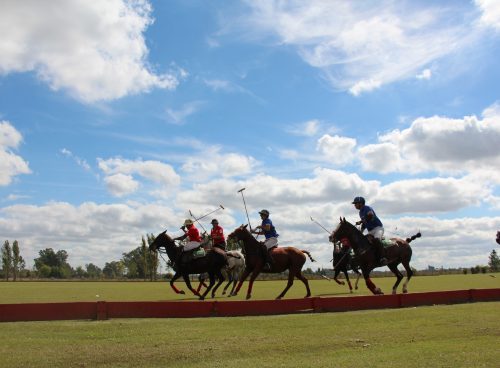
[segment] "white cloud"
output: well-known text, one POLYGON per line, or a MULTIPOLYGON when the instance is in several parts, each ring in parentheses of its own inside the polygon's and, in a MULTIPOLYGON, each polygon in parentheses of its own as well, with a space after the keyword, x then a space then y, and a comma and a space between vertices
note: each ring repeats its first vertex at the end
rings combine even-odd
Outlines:
POLYGON ((175 188, 180 184, 180 177, 175 171, 172 166, 156 161, 128 160, 120 158, 113 158, 105 160, 103 159, 98 159, 98 166, 103 171, 106 176, 105 181, 111 193, 117 196, 122 196, 130 194, 134 192, 139 188, 139 184, 135 175, 146 179, 149 181, 160 185, 160 189, 156 188, 149 194, 159 195, 175 188))
POLYGON ((90 201, 77 206, 62 202, 52 202, 40 206, 32 205, 14 205, 0 209, 0 232, 5 239, 18 239, 22 256, 28 261, 27 266, 32 268, 32 260, 37 257, 40 250, 50 247, 59 250, 63 249, 69 252, 69 261, 72 266, 82 265, 91 262, 101 267, 107 262, 119 260, 124 252, 129 252, 141 245, 141 237, 152 231, 155 235, 166 228, 177 229, 182 218, 172 212, 171 208, 154 204, 144 205, 109 204, 97 204, 90 201))
POLYGON ((287 131, 292 134, 300 136, 305 136, 310 137, 314 136, 318 133, 320 129, 321 123, 319 120, 314 119, 299 124, 295 124, 288 128, 287 131))
POLYGON ((209 146, 202 150, 196 155, 186 157, 185 162, 182 166, 182 171, 188 175, 192 180, 197 182, 206 180, 211 177, 232 177, 248 174, 259 164, 252 156, 247 156, 236 153, 229 153, 225 154, 220 152, 220 147, 214 146, 209 146))
POLYGON ((500 3, 496 0, 475 0, 476 5, 479 7, 482 13, 480 21, 484 26, 491 27, 497 30, 500 30, 500 3))
POLYGON ((293 46, 306 63, 321 70, 328 81, 337 89, 348 90, 355 95, 370 91, 392 82, 412 78, 428 64, 458 51, 473 38, 472 25, 449 20, 464 18, 465 7, 457 7, 427 6, 411 2, 398 3, 386 2, 369 5, 365 3, 315 0, 305 2, 301 1, 283 1, 253 0, 246 2, 251 11, 235 21, 231 21, 231 26, 240 28, 245 35, 252 35, 257 38, 274 41, 278 44, 293 46))
POLYGON ((73 159, 77 164, 86 170, 89 171, 91 170, 90 166, 87 162, 87 161, 76 156, 69 150, 65 148, 64 148, 60 150, 61 153, 66 156, 73 159))
POLYGON ((109 192, 114 196, 118 197, 122 197, 133 193, 139 188, 139 184, 131 175, 127 175, 119 173, 117 174, 111 175, 104 178, 106 184, 109 192))
POLYGON ((322 155, 321 159, 329 162, 335 165, 344 165, 350 163, 354 158, 354 153, 353 151, 356 146, 356 140, 352 138, 344 137, 336 136, 338 135, 333 136, 326 134, 319 139, 317 143, 316 150, 322 155))
POLYGON ((184 124, 186 118, 198 112, 205 104, 203 101, 194 101, 185 104, 178 110, 167 108, 166 111, 168 122, 175 124, 184 124))
POLYGON ((424 69, 422 72, 416 75, 416 79, 423 80, 427 80, 431 79, 432 75, 432 71, 429 69, 424 69))
POLYGON ((445 173, 463 174, 468 173, 478 173, 482 171, 491 171, 491 179, 499 183, 500 177, 493 168, 500 167, 500 151, 497 146, 500 141, 500 109, 498 104, 494 104, 483 112, 483 120, 473 116, 467 116, 461 119, 453 119, 445 117, 435 116, 428 118, 418 118, 414 120, 409 128, 402 130, 395 130, 379 137, 379 143, 365 146, 359 149, 359 155, 363 169, 385 173, 392 172, 409 172, 414 173, 435 171, 445 173))
POLYGON ((22 174, 27 174, 31 173, 28 163, 21 157, 13 153, 10 148, 16 149, 22 141, 22 135, 7 121, 0 121, 0 186, 5 186, 10 184, 15 176, 22 174))
POLYGON ((174 89, 179 82, 174 74, 155 74, 147 64, 146 59, 148 52, 144 38, 144 32, 153 21, 149 2, 142 0, 129 1, 119 0, 100 2, 93 2, 74 0, 55 0, 48 3, 35 0, 0 2, 0 55, 0 74, 33 71, 54 90, 65 90, 79 100, 89 103, 120 98, 127 95, 148 91, 153 88, 161 88, 174 89))

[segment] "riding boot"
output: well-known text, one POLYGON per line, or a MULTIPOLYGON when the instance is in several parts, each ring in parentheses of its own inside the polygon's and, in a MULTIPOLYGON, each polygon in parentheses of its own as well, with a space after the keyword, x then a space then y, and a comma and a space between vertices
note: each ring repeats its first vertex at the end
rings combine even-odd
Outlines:
POLYGON ((272 268, 272 264, 273 262, 268 250, 266 246, 262 242, 262 249, 261 247, 263 254, 265 263, 263 269, 265 271, 270 271, 272 268))
POLYGON ((378 261, 380 265, 385 266, 388 262, 384 255, 385 254, 384 247, 381 240, 382 239, 374 238, 373 243, 375 251, 375 256, 378 261))

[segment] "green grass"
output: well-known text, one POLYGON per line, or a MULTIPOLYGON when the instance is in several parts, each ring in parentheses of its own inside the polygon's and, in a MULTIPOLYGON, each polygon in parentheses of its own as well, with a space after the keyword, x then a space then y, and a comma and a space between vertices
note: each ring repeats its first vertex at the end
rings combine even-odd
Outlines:
MULTIPOLYGON (((103 300, 108 301, 136 301, 195 300, 198 299, 188 291, 183 281, 175 284, 186 291, 186 295, 176 295, 166 282, 80 282, 62 281, 30 282, 0 282, 0 303, 66 302, 103 300)), ((409 292, 421 292, 445 290, 475 289, 486 288, 500 288, 500 273, 492 274, 427 276, 413 277, 409 285, 409 292)), ((347 286, 337 285, 334 281, 320 280, 310 280, 312 296, 350 296, 347 286)), ((286 284, 285 279, 275 281, 256 281, 253 290, 252 299, 273 299, 282 291, 286 284)), ((302 298, 305 294, 305 286, 297 279, 284 298, 302 298)), ((386 293, 390 293, 395 280, 394 276, 372 279, 386 293)), ((353 295, 371 295, 361 278, 358 289, 353 295)), ((248 284, 248 280, 243 286, 238 296, 229 300, 244 300, 248 284)), ((219 292, 216 300, 227 300, 229 299, 219 292)))
POLYGON ((455 305, 338 313, 302 314, 260 317, 173 319, 127 319, 103 321, 67 321, 0 323, 0 359, 2 367, 234 367, 242 368, 249 367, 389 367, 497 367, 500 360, 500 320, 498 316, 500 302, 455 305))

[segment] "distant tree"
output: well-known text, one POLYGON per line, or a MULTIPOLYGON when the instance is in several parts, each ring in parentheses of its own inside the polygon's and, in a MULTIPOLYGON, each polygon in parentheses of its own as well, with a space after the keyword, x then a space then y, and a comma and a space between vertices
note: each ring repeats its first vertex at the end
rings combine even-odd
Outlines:
POLYGON ((2 267, 4 275, 4 278, 9 282, 9 278, 12 271, 12 257, 13 259, 12 250, 10 244, 8 240, 5 240, 1 253, 2 253, 2 267))
POLYGON ((147 245, 146 240, 143 235, 141 242, 141 253, 142 263, 142 267, 144 271, 144 280, 146 280, 147 276, 149 276, 150 273, 148 269, 148 264, 149 252, 147 252, 147 245))
POLYGON ((490 269, 492 272, 496 272, 500 271, 500 259, 495 249, 493 249, 490 254, 489 256, 489 260, 488 264, 490 269))
POLYGON ((148 249, 145 251, 147 255, 146 259, 147 259, 148 266, 149 276, 150 281, 153 281, 157 279, 157 270, 159 265, 159 261, 158 252, 149 252, 149 245, 155 240, 155 236, 152 234, 147 234, 147 237, 148 249))
POLYGON ((84 270, 82 266, 77 266, 77 267, 74 272, 74 276, 76 276, 78 278, 83 278, 87 277, 87 274, 85 270, 84 270))
POLYGON ((123 253, 122 261, 125 266, 126 270, 126 276, 129 278, 144 278, 145 272, 143 265, 143 259, 141 247, 137 247, 137 248, 127 253, 123 253))
POLYGON ((140 246, 128 253, 123 253, 122 262, 125 267, 127 278, 138 278, 154 280, 156 278, 158 263, 158 256, 157 252, 149 252, 149 245, 153 242, 155 238, 153 234, 151 234, 146 236, 146 238, 142 237, 141 246, 140 246))
POLYGON ((114 279, 115 278, 119 278, 124 276, 125 272, 125 266, 123 262, 121 261, 111 261, 113 262, 106 263, 102 271, 105 277, 114 279))
POLYGON ((19 245, 17 240, 14 240, 12 248, 13 256, 12 260, 13 270, 13 280, 16 281, 18 276, 25 265, 25 263, 20 253, 19 245))
POLYGON ((67 262, 68 255, 65 250, 61 250, 56 252, 51 248, 46 248, 46 249, 39 251, 39 257, 35 259, 35 266, 36 270, 40 273, 41 269, 44 268, 43 274, 46 274, 46 269, 42 266, 48 266, 51 270, 48 276, 41 276, 43 277, 68 278, 74 273, 71 267, 67 262))
POLYGON ((96 279, 101 278, 102 274, 102 270, 97 266, 91 263, 85 265, 86 269, 87 277, 94 279, 96 279))

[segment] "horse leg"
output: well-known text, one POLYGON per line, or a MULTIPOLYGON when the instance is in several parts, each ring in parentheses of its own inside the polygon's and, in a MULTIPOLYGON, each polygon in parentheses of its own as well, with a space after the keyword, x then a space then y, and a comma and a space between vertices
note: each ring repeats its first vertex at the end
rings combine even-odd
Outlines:
POLYGON ((337 282, 337 284, 342 285, 346 284, 344 283, 346 282, 340 281, 336 278, 338 277, 340 273, 340 269, 338 267, 336 270, 335 268, 335 272, 334 275, 333 280, 337 282))
POLYGON ((405 268, 407 275, 407 277, 403 285, 403 293, 407 293, 408 292, 407 287, 410 280, 413 275, 413 271, 412 271, 408 261, 404 261, 406 262, 402 262, 404 268, 405 268))
POLYGON ((249 283, 249 284, 246 297, 247 300, 251 298, 252 288, 253 290, 253 284, 255 280, 260 272, 260 269, 257 269, 257 268, 253 270, 249 283))
POLYGON ((205 286, 206 288, 206 285, 204 281, 204 278, 201 273, 198 278, 199 282, 199 284, 196 290, 199 293, 201 289, 202 286, 205 286))
POLYGON ((209 273, 209 281, 210 281, 208 286, 204 293, 199 297, 200 300, 204 300, 206 296, 212 288, 214 286, 215 282, 215 276, 213 273, 209 273))
MULTIPOLYGON (((232 273, 229 273, 228 276, 228 282, 224 288, 222 294, 223 295, 227 294, 226 293, 226 289, 227 290, 229 286, 233 281, 232 273)), ((231 294, 234 289, 234 286, 232 291, 231 289, 231 294)))
POLYGON ((300 270, 296 273, 295 277, 296 277, 301 281, 303 282, 306 288, 307 293, 305 297, 306 298, 311 296, 311 294, 308 281, 302 274, 300 270))
POLYGON ((363 275, 365 280, 365 283, 368 289, 375 295, 383 294, 383 292, 377 287, 376 286, 370 278, 370 272, 367 272, 363 271, 363 275))
POLYGON ((355 284, 355 290, 358 290, 358 286, 359 280, 361 276, 361 273, 358 271, 356 271, 357 275, 357 278, 355 284))
POLYGON ((174 284, 175 280, 176 280, 182 275, 178 273, 175 273, 175 274, 170 281, 170 285, 172 289, 173 289, 176 294, 184 294, 186 293, 182 290, 179 290, 174 284))
POLYGON ((350 293, 354 292, 351 290, 353 290, 352 285, 351 283, 348 275, 348 271, 347 270, 343 270, 343 272, 344 274, 349 287, 350 293))
POLYGON ((393 295, 397 294, 397 289, 403 277, 402 273, 400 272, 396 264, 393 263, 393 264, 388 265, 389 268, 394 274, 397 278, 397 279, 394 285, 393 284, 392 293, 393 295))
POLYGON ((212 298, 215 298, 215 294, 217 290, 220 286, 225 280, 225 279, 221 271, 219 269, 217 276, 219 281, 218 282, 215 286, 213 290, 212 291, 212 298))
POLYGON ((291 270, 289 270, 288 280, 287 284, 285 288, 282 292, 276 299, 278 300, 282 298, 286 293, 288 290, 293 284, 294 277, 294 273, 291 272, 291 270))
POLYGON ((249 276, 250 272, 249 270, 245 268, 244 272, 240 280, 236 289, 230 296, 236 296, 239 291, 241 288, 244 282, 248 276, 249 276))
POLYGON ((192 286, 189 279, 189 273, 188 275, 187 273, 182 275, 185 282, 188 288, 192 291, 195 296, 200 296, 199 292, 196 291, 192 286))

